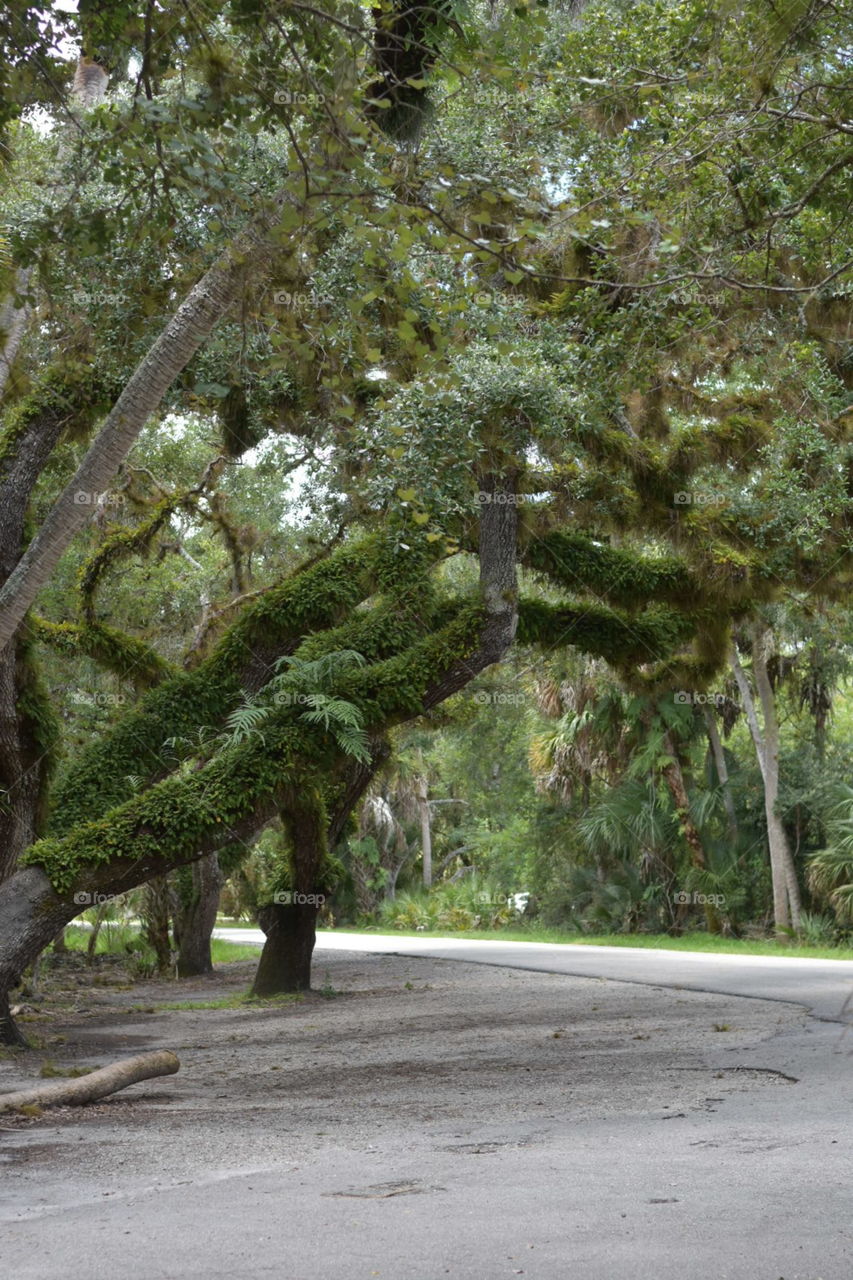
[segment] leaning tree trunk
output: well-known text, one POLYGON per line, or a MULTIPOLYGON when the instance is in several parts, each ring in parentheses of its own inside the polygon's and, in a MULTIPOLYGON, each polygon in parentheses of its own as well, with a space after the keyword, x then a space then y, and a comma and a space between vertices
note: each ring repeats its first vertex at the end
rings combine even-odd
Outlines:
POLYGON ((226 250, 195 285, 133 373, 75 473, 59 496, 15 569, 0 590, 0 645, 5 645, 19 627, 32 603, 48 581, 71 540, 88 519, 90 508, 79 503, 79 492, 100 493, 109 487, 126 456, 173 381, 180 374, 231 306, 250 263, 259 257, 285 200, 282 192, 226 250))
POLYGON ((26 1041, 10 1013, 9 991, 19 983, 23 971, 55 937, 60 927, 79 912, 79 906, 60 900, 42 869, 27 866, 0 886, 0 1045, 25 1045, 26 1041))
MULTIPOLYGON (((80 910, 80 895, 101 892, 119 894, 215 851, 255 840, 303 778, 296 768, 307 729, 293 723, 292 709, 283 707, 271 715, 268 736, 226 750, 190 774, 165 778, 111 812, 32 847, 32 862, 0 885, 0 994, 8 993, 18 982, 23 971, 80 910), (105 836, 116 843, 113 857, 104 857, 105 836), (62 889, 54 889, 47 872, 52 871, 62 889), (223 795, 223 809, 211 799, 223 795)), ((390 658, 383 658, 350 680, 373 714, 366 725, 376 740, 392 726, 431 709, 466 686, 482 669, 503 658, 514 637, 518 618, 516 570, 517 508, 512 500, 484 505, 480 527, 481 606, 462 608, 436 632, 416 640, 390 658), (477 623, 477 644, 472 646, 472 627, 477 623), (376 711, 380 689, 382 709, 376 711)), ((332 848, 340 837, 342 824, 369 782, 374 768, 342 757, 336 769, 321 775, 332 786, 338 803, 327 836, 332 848)), ((481 488, 496 493, 499 485, 493 477, 482 477, 481 488)), ((515 491, 505 484, 500 491, 506 496, 515 491)), ((11 1035, 6 1018, 3 1034, 11 1035)))
POLYGON ((187 901, 181 901, 177 912, 175 932, 178 949, 177 970, 179 978, 212 973, 211 939, 216 920, 223 880, 217 855, 213 854, 196 861, 185 874, 192 879, 187 901))

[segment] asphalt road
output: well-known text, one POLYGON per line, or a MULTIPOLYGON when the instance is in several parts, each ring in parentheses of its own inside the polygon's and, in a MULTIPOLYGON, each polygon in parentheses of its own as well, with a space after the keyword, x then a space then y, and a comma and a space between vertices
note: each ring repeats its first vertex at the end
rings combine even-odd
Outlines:
MULTIPOLYGON (((635 948, 556 944, 348 933, 336 930, 319 932, 315 954, 319 963, 324 950, 423 956, 545 972, 780 1001, 799 1004, 821 1019, 853 1022, 853 998, 847 1011, 844 1004, 853 993, 853 961, 734 955, 635 948)), ((259 929, 216 929, 216 936, 233 942, 262 945, 265 937, 259 929)))
MULTIPOLYGON (((391 1099, 398 1081, 376 1068, 376 1088, 387 1092, 396 1130, 361 1143, 325 1138, 322 1151, 273 1165, 223 1152, 190 1177, 169 1178, 167 1134, 163 1139, 164 1181, 152 1185, 129 1172, 98 1179, 98 1161, 85 1162, 86 1140, 98 1141, 97 1118, 75 1130, 42 1123, 29 1134, 8 1134, 9 1160, 37 1158, 45 1172, 32 1209, 0 1196, 0 1272, 24 1280, 225 1280, 512 1280, 841 1280, 853 1277, 850 1116, 853 1105, 853 1041, 841 1010, 853 986, 853 962, 717 955, 635 949, 334 933, 320 934, 316 956, 317 978, 334 977, 352 953, 387 953, 532 971, 513 980, 525 985, 535 972, 682 991, 663 1003, 643 1042, 666 1044, 693 1002, 706 1002, 709 1021, 724 1006, 690 991, 782 1002, 755 1041, 729 1045, 722 1035, 702 1069, 683 1048, 661 1058, 661 1072, 700 1072, 703 1097, 698 1106, 645 1110, 632 1093, 633 1039, 627 1037, 616 1061, 593 1031, 582 1052, 615 1100, 604 1115, 589 1115, 569 1098, 584 1064, 566 1054, 565 1103, 541 1104, 546 1078, 526 1074, 524 1100, 509 1119, 493 1115, 493 1095, 478 1109, 471 1105, 471 1073, 489 1067, 480 1043, 492 1018, 473 1005, 469 1015, 470 1056, 447 1108, 427 1117, 428 1082, 398 1114, 391 1099), (753 1084, 739 1093, 730 1083, 741 1078, 753 1084), (82 1174, 95 1179, 95 1191, 83 1188, 82 1174)), ((419 1022, 409 1053, 426 1044, 436 1079, 455 1065, 435 1012, 419 1022)), ((260 1115, 264 1131, 288 1150, 286 1069, 270 1083, 270 1102, 260 1115)), ((204 1107, 175 1134, 179 1145, 204 1150, 204 1107)), ((561 1008, 561 990, 543 977, 544 998, 529 990, 529 1004, 561 1008)), ((358 1112, 343 1066, 332 1104, 358 1112)), ((260 931, 221 928, 218 937, 261 945, 260 931)), ((363 1025, 368 1045, 389 1036, 388 1021, 363 1025)), ((347 1050, 330 1039, 318 1049, 318 1064, 347 1050)), ((289 1042, 271 1015, 262 1042, 289 1042)), ((222 1056, 222 1084, 228 1090, 225 1043, 201 1046, 222 1056)), ((567 998, 578 1003, 591 997, 567 980, 567 998)), ((416 1065, 414 1058, 394 1063, 402 1074, 416 1065)), ((251 1061, 252 1038, 239 1046, 251 1061)))

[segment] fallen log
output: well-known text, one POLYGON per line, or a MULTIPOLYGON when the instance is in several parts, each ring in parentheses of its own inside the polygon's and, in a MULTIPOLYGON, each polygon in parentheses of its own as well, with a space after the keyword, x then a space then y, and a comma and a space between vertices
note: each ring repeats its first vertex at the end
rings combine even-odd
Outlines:
POLYGON ((0 1095, 0 1113, 16 1110, 25 1106, 39 1106, 81 1105, 96 1101, 140 1081, 177 1072, 180 1066, 178 1057, 170 1051, 163 1050, 138 1055, 107 1067, 97 1069, 82 1077, 0 1095))

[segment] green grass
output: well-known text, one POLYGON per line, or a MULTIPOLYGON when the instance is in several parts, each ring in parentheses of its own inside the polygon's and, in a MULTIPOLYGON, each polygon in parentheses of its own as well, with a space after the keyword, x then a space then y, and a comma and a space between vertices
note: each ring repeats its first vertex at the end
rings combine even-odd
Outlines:
MULTIPOLYGON (((140 931, 133 926, 112 924, 103 926, 97 940, 96 954, 108 954, 127 955, 127 945, 138 940, 140 931)), ((214 965, 232 963, 249 960, 257 961, 260 953, 259 947, 235 943, 215 938, 211 942, 211 955, 214 965)), ((65 932, 66 943, 69 949, 82 952, 87 950, 90 932, 76 925, 69 925, 65 932)))
POLYGON ((346 926, 331 932, 346 932, 449 940, 457 938, 476 940, 514 941, 576 945, 608 946, 749 955, 784 956, 794 958, 853 960, 853 947, 811 946, 776 941, 772 939, 746 940, 718 937, 701 931, 675 937, 665 934, 634 934, 588 935, 538 927, 457 932, 408 931, 374 926, 346 926))
POLYGON ((260 955, 260 947, 256 945, 243 945, 220 939, 214 938, 211 941, 211 956, 214 964, 220 964, 251 960, 257 962, 260 955))

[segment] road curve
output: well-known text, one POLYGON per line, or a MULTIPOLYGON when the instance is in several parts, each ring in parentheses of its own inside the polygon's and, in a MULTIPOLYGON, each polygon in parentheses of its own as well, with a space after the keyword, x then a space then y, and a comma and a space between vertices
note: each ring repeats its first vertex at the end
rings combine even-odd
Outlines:
MULTIPOLYGON (((842 1022, 853 1021, 853 998, 847 1011, 844 1004, 853 993, 853 961, 727 954, 638 948, 469 939, 428 935, 420 937, 353 933, 336 930, 318 932, 316 952, 345 951, 421 956, 577 976, 774 1000, 802 1005, 818 1018, 842 1022)), ((261 946, 265 937, 259 929, 217 928, 214 935, 229 941, 261 946)))

